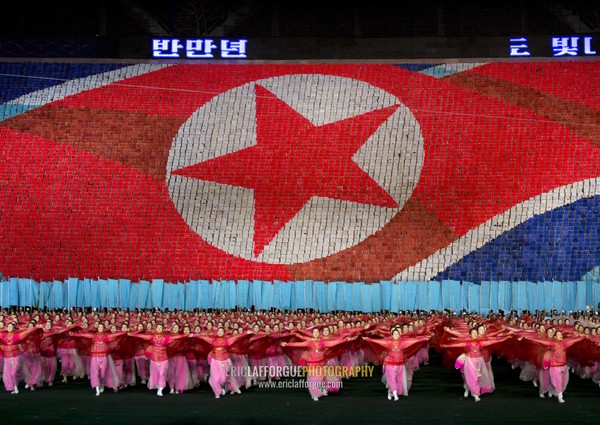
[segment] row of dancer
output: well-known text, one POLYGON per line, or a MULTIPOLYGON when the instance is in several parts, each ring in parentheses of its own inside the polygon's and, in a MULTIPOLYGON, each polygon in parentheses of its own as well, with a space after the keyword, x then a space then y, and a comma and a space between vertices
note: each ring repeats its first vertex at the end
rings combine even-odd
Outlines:
POLYGON ((7 390, 17 394, 19 382, 24 381, 27 388, 35 389, 45 384, 52 385, 59 357, 63 382, 69 377, 80 379, 87 375, 98 396, 108 387, 117 390, 135 384, 137 377, 161 397, 167 385, 172 393, 182 393, 207 380, 217 399, 227 392, 238 393, 262 380, 283 378, 270 370, 283 370, 284 366, 303 365, 308 367, 309 392, 314 401, 338 389, 341 376, 322 375, 320 367, 341 365, 350 368, 372 364, 383 366, 383 380, 388 390, 388 399, 398 400, 398 395, 408 395, 414 371, 427 362, 430 347, 443 352, 446 364, 453 364, 463 373, 465 394, 479 401, 481 395, 494 391, 491 353, 504 357, 515 367, 522 367, 521 377, 538 385, 541 396, 548 394, 563 402, 570 368, 583 376, 598 380, 598 317, 594 316, 550 319, 540 315, 492 315, 485 318, 466 314, 459 317, 444 312, 410 312, 403 314, 378 313, 252 312, 226 311, 217 313, 195 312, 140 312, 114 311, 86 313, 79 311, 53 313, 35 311, 0 315, 0 341, 3 381, 7 390), (236 368, 256 372, 230 374, 236 368))
POLYGON ((572 328, 567 320, 556 319, 550 322, 546 321, 535 322, 530 316, 524 316, 519 319, 512 317, 507 320, 493 320, 486 323, 473 317, 468 320, 453 320, 454 329, 446 326, 438 345, 443 351, 447 363, 454 361, 455 367, 461 371, 464 381, 465 397, 472 395, 475 401, 480 401, 480 395, 494 392, 495 386, 491 364, 491 353, 504 358, 515 368, 521 367, 520 379, 524 381, 532 381, 535 387, 539 388, 539 396, 544 399, 546 394, 551 397, 555 396, 560 403, 565 403, 564 395, 569 379, 569 369, 582 371, 579 376, 591 378, 598 384, 600 376, 598 369, 600 357, 600 341, 597 323, 590 323, 585 327, 577 320, 572 328), (493 329, 489 332, 488 325, 493 329))
MULTIPOLYGON (((4 365, 14 364, 13 368, 6 369, 3 378, 7 390, 17 394, 20 379, 24 380, 27 388, 34 390, 45 384, 52 385, 59 358, 64 383, 68 377, 80 379, 87 375, 98 396, 108 387, 117 391, 135 383, 136 375, 161 397, 167 384, 173 394, 191 389, 207 379, 217 398, 226 392, 239 393, 242 387, 249 388, 261 380, 281 378, 277 375, 285 366, 306 365, 309 371, 318 370, 315 366, 331 366, 344 365, 348 370, 370 363, 380 364, 376 351, 363 346, 362 332, 369 330, 369 335, 381 337, 376 328, 398 316, 298 314, 287 315, 238 313, 220 315, 180 313, 176 315, 161 312, 131 314, 127 312, 85 315, 80 312, 75 315, 53 315, 36 313, 22 317, 2 315, 0 329, 0 346, 5 348, 4 365), (228 374, 234 368, 246 368, 251 374, 228 374)), ((314 400, 331 392, 339 391, 341 376, 322 376, 310 373, 308 379, 321 385, 308 387, 314 400)), ((415 326, 423 328, 423 321, 415 317, 414 323, 404 322, 405 333, 414 334, 415 326)), ((427 349, 423 349, 419 358, 427 359, 427 349)), ((411 363, 411 372, 418 367, 418 363, 411 363)))

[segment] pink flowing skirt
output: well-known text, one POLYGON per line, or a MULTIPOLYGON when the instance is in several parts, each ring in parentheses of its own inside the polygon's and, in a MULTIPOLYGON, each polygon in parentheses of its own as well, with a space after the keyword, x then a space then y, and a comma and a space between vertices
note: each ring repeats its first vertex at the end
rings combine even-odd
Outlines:
POLYGON ((19 383, 18 373, 22 362, 21 356, 15 356, 17 357, 5 358, 4 363, 2 379, 6 390, 12 392, 19 383))
POLYGON ((182 354, 177 354, 169 359, 168 383, 170 388, 180 392, 192 389, 193 385, 188 367, 187 359, 182 354))
POLYGON ((168 360, 160 361, 161 362, 150 361, 148 388, 152 390, 154 389, 161 388, 161 389, 166 387, 167 376, 169 367, 169 363, 168 360))
POLYGON ((551 384, 550 377, 550 373, 548 368, 544 368, 542 369, 538 369, 538 373, 539 391, 542 394, 546 393, 550 391, 551 384))
POLYGON ((127 358, 123 360, 123 380, 125 386, 134 386, 136 383, 135 365, 134 358, 127 358))
POLYGON ((397 366, 399 365, 383 365, 383 371, 387 385, 388 390, 391 392, 397 392, 398 395, 402 395, 407 396, 408 394, 407 376, 406 369, 405 365, 397 366))
POLYGON ((247 356, 243 355, 233 355, 231 359, 232 361, 233 368, 231 376, 228 377, 228 387, 233 391, 240 389, 243 386, 247 388, 251 387, 251 377, 249 371, 249 365, 247 356))
POLYGON ((206 357, 197 357, 196 362, 197 372, 199 381, 205 381, 208 379, 209 375, 209 368, 208 361, 206 357))
POLYGON ((490 370, 482 357, 473 357, 465 356, 464 376, 465 382, 472 395, 479 395, 493 392, 493 377, 490 372, 490 370))
POLYGON ((42 380, 47 383, 52 384, 55 378, 57 370, 57 359, 54 355, 53 357, 42 357, 42 380))
POLYGON ((76 349, 69 349, 59 348, 57 350, 57 354, 60 359, 61 363, 61 375, 70 376, 74 376, 83 377, 85 373, 84 366, 80 357, 76 349))
POLYGON ((553 395, 557 396, 559 393, 563 393, 565 391, 569 381, 569 370, 567 366, 563 366, 559 367, 549 367, 550 383, 550 391, 553 395))
POLYGON ((316 397, 318 398, 324 395, 325 386, 325 379, 322 367, 317 366, 308 372, 307 377, 308 387, 309 393, 312 397, 316 397))
POLYGON ((92 356, 90 362, 90 382, 92 388, 108 386, 106 387, 118 388, 118 379, 115 364, 111 356, 98 357, 92 356))
POLYGON ((22 354, 23 363, 22 361, 22 368, 25 379, 26 384, 31 387, 39 387, 43 384, 42 377, 42 369, 41 356, 39 353, 33 354, 26 352, 22 354))
POLYGON ((141 356, 137 356, 139 357, 135 357, 135 364, 137 371, 138 375, 140 379, 147 382, 149 378, 150 372, 150 362, 148 358, 141 356))
POLYGON ((249 364, 252 370, 256 370, 256 374, 252 375, 252 379, 256 379, 262 381, 266 379, 266 372, 265 368, 267 365, 265 357, 260 359, 251 357, 249 360, 249 364))
POLYGON ((228 376, 227 375, 229 369, 230 371, 232 364, 231 359, 223 360, 217 360, 209 356, 208 360, 210 367, 210 372, 209 383, 216 397, 218 395, 220 396, 225 389, 228 376))
POLYGON ((186 358, 191 381, 193 387, 195 387, 199 386, 199 381, 197 365, 197 361, 194 357, 194 359, 188 359, 186 358))
MULTIPOLYGON (((340 384, 341 380, 341 376, 337 376, 331 373, 331 368, 325 376, 325 389, 330 393, 336 393, 340 391, 341 386, 340 384)), ((327 361, 326 365, 334 367, 340 366, 336 358, 332 358, 327 361)))

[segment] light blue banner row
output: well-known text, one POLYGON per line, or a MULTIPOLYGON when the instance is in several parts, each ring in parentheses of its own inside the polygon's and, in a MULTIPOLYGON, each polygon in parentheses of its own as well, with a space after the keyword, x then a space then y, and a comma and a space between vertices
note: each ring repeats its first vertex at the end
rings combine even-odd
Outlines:
POLYGON ((597 278, 574 282, 525 282, 491 281, 478 283, 454 281, 428 281, 363 283, 304 281, 260 281, 234 280, 212 281, 202 280, 183 283, 169 283, 159 280, 134 282, 124 279, 95 280, 70 278, 64 281, 39 282, 29 279, 13 278, 0 282, 0 307, 29 306, 48 309, 79 307, 136 309, 157 308, 173 310, 250 308, 261 309, 301 309, 310 308, 325 312, 339 310, 366 312, 412 310, 436 310, 447 309, 458 311, 464 309, 481 313, 502 310, 562 310, 569 311, 582 310, 589 306, 596 310, 600 301, 600 283, 597 278))

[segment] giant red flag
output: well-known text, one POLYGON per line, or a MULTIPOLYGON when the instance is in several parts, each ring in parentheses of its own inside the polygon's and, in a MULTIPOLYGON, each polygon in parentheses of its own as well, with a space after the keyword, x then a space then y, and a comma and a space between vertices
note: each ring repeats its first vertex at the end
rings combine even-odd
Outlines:
POLYGON ((3 274, 48 279, 71 277, 160 278, 175 282, 193 279, 336 280, 371 282, 390 279, 439 252, 493 218, 530 199, 563 186, 598 177, 600 158, 597 131, 564 118, 548 105, 569 105, 585 117, 598 117, 598 96, 574 96, 581 86, 560 90, 548 79, 558 71, 542 65, 543 83, 528 71, 531 64, 488 64, 440 78, 390 65, 227 65, 172 65, 62 96, 0 122, 1 163, 0 174, 2 209, 0 259, 3 274))

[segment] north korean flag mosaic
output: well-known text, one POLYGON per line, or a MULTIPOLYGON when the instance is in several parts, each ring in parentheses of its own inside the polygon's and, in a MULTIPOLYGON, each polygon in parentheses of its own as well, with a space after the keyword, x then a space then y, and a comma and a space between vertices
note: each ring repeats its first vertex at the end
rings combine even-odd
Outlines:
POLYGON ((172 282, 205 279, 365 282, 431 280, 576 281, 600 265, 600 62, 466 63, 416 66, 363 64, 351 65, 303 65, 201 64, 149 65, 47 64, 31 63, 0 63, 0 202, 5 206, 0 217, 0 270, 4 275, 46 280, 76 278, 162 279, 172 282))

